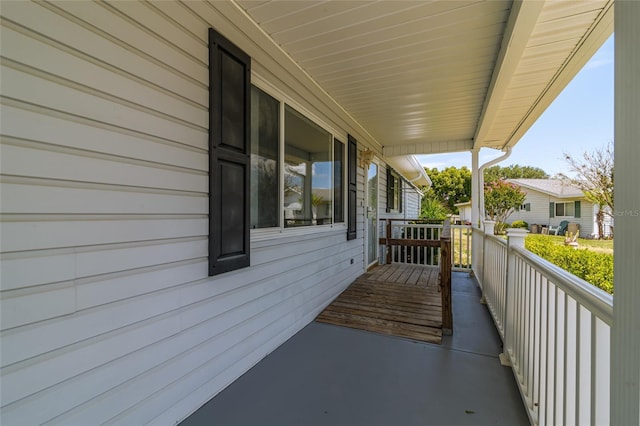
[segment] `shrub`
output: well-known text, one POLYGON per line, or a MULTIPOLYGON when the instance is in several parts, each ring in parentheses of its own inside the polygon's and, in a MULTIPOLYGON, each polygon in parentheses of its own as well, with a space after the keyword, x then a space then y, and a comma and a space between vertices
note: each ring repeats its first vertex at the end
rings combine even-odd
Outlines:
POLYGON ((443 220, 449 216, 449 212, 446 206, 439 200, 435 198, 425 197, 422 201, 420 218, 443 220))
POLYGON ((540 235, 531 235, 526 238, 525 243, 526 249, 573 274, 598 287, 609 293, 613 294, 613 255, 606 253, 600 253, 584 249, 573 249, 575 248, 554 244, 553 239, 540 235))
POLYGON ((529 225, 526 221, 521 220, 517 220, 513 222, 512 222, 510 226, 512 228, 521 228, 528 229, 529 225))

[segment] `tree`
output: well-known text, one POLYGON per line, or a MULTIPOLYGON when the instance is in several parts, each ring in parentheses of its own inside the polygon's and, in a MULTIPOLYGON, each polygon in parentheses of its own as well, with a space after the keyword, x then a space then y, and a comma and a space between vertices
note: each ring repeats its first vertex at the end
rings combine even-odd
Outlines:
POLYGON ((524 202, 526 195, 518 185, 499 179, 499 180, 485 183, 484 193, 485 201, 485 212, 488 217, 496 222, 495 231, 496 234, 502 233, 506 226, 506 219, 524 202))
POLYGON ((433 198, 441 201, 448 209, 451 213, 457 213, 457 209, 453 204, 469 201, 471 194, 471 171, 465 166, 459 169, 455 167, 448 167, 441 171, 435 168, 426 171, 432 182, 432 187, 425 193, 425 198, 433 198))
POLYGON ((539 168, 530 166, 521 166, 517 164, 503 167, 498 165, 490 167, 484 170, 484 178, 485 182, 492 182, 501 179, 516 179, 520 178, 539 179, 548 179, 549 175, 543 170, 539 168))
POLYGON ((600 239, 605 234, 603 233, 605 214, 613 217, 614 211, 614 149, 613 142, 609 142, 608 144, 591 152, 585 151, 580 158, 576 158, 565 152, 564 155, 565 159, 569 165, 571 171, 575 173, 576 177, 572 179, 562 174, 561 176, 580 188, 585 193, 585 197, 591 202, 598 205, 599 209, 596 218, 600 239))

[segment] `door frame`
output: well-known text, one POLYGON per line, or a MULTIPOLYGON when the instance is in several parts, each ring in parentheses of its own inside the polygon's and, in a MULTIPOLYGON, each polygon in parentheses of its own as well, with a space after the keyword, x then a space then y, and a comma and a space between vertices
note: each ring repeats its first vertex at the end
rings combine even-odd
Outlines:
POLYGON ((370 164, 365 169, 365 190, 364 192, 365 206, 364 210, 365 220, 364 232, 365 236, 365 245, 364 255, 365 270, 378 263, 379 257, 379 245, 378 240, 379 226, 377 225, 378 219, 380 199, 380 188, 379 184, 380 180, 380 165, 378 160, 374 157, 370 164), (375 165, 377 169, 376 174, 377 185, 376 186, 376 206, 374 206, 376 214, 376 223, 375 230, 376 230, 373 243, 376 245, 376 255, 374 259, 369 259, 369 250, 372 236, 369 230, 368 221, 370 197, 369 194, 369 170, 371 165, 375 165))

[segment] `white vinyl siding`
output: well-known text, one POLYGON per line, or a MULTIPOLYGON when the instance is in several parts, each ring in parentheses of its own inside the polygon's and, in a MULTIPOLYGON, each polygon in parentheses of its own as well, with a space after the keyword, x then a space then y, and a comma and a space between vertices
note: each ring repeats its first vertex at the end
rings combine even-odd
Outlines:
POLYGON ((251 245, 251 267, 212 278, 207 277, 208 193, 208 72, 207 27, 214 26, 251 55, 255 72, 272 77, 272 83, 332 126, 367 143, 358 126, 321 92, 270 43, 247 41, 243 31, 252 31, 250 24, 238 30, 244 19, 233 5, 220 3, 72 2, 43 3, 9 2, 2 4, 2 145, 0 149, 2 179, 1 300, 2 424, 97 424, 105 422, 173 424, 183 419, 313 319, 321 309, 364 270, 363 171, 358 169, 358 239, 346 242, 346 226, 310 232, 254 236, 251 245))
POLYGON ((422 197, 418 190, 403 181, 403 212, 405 212, 407 218, 419 218, 421 209, 421 203, 422 197))
POLYGON ((381 163, 379 170, 379 201, 378 218, 384 218, 407 219, 414 219, 419 218, 421 207, 421 194, 411 185, 407 183, 404 179, 400 179, 402 186, 402 211, 387 213, 386 207, 387 205, 387 170, 388 165, 381 163))

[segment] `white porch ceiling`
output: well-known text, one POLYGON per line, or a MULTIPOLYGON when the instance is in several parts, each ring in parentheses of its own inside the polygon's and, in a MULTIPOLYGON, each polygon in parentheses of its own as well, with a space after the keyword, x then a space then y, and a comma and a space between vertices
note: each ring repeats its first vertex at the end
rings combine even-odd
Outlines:
POLYGON ((378 1, 270 1, 236 0, 238 4, 257 25, 313 79, 369 132, 383 148, 385 156, 392 156, 460 151, 483 147, 502 149, 513 146, 609 36, 613 28, 612 0, 575 1, 419 1, 388 0, 378 1))

